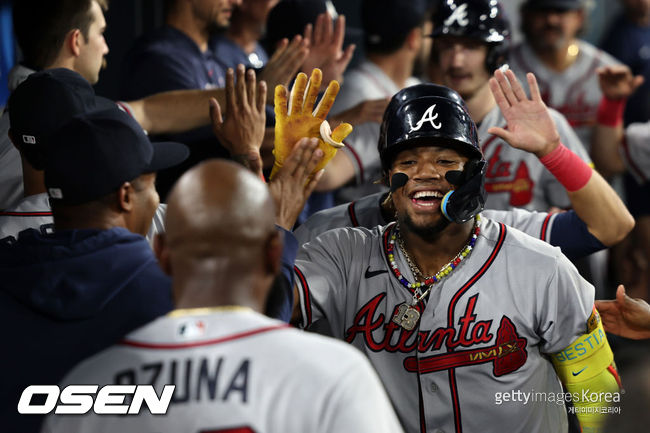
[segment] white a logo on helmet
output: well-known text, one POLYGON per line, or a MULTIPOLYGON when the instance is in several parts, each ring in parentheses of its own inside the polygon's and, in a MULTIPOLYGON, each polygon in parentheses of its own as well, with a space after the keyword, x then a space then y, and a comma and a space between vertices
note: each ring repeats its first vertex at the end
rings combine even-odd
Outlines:
POLYGON ((444 26, 451 26, 456 21, 461 27, 465 27, 469 24, 469 20, 467 18, 467 3, 463 3, 463 4, 456 8, 448 18, 444 22, 444 26))
POLYGON ((415 126, 412 125, 409 118, 409 123, 411 127, 410 132, 417 131, 422 127, 425 122, 429 122, 434 129, 440 129, 442 125, 438 122, 437 124, 435 121, 438 117, 438 113, 434 112, 436 105, 437 104, 433 104, 425 111, 423 115, 420 119, 415 126))

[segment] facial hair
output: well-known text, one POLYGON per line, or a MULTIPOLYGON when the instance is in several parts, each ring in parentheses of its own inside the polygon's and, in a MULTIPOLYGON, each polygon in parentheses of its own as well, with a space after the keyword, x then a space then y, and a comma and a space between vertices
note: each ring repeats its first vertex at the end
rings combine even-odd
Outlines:
POLYGON ((432 225, 424 227, 416 225, 408 214, 407 214, 402 217, 398 217, 400 225, 421 238, 426 241, 433 242, 437 239, 442 231, 449 225, 449 221, 445 217, 440 218, 437 222, 432 225))

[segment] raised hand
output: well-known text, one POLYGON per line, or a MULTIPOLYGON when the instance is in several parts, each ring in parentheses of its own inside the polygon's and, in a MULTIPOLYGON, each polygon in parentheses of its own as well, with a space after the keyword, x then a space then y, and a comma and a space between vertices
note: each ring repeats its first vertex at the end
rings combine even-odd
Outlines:
POLYGON ((275 112, 276 118, 274 152, 275 161, 271 174, 272 178, 291 152, 295 143, 302 138, 318 138, 319 148, 323 151, 324 156, 319 164, 310 172, 313 174, 322 169, 336 153, 337 149, 344 146, 342 142, 352 130, 352 126, 347 123, 341 123, 332 132, 326 118, 339 90, 339 84, 335 81, 330 82, 318 106, 313 108, 318 95, 322 80, 322 74, 320 70, 314 69, 308 82, 305 73, 299 73, 295 81, 289 97, 286 87, 282 86, 275 86, 275 112))
POLYGON ((343 74, 353 55, 355 48, 354 44, 349 45, 343 52, 342 48, 345 32, 345 16, 341 15, 336 21, 335 26, 330 13, 323 13, 318 16, 314 25, 309 24, 305 27, 304 38, 309 41, 309 53, 302 66, 301 71, 308 72, 315 68, 320 68, 323 73, 323 78, 326 82, 333 80, 342 81, 343 74))
POLYGON ((221 143, 230 153, 232 158, 260 176, 262 175, 262 162, 260 154, 260 147, 264 138, 266 117, 265 104, 267 93, 266 83, 262 80, 257 84, 254 70, 245 71, 244 66, 240 64, 237 68, 237 80, 235 85, 234 69, 228 68, 226 75, 226 118, 224 122, 220 105, 213 97, 210 101, 210 113, 214 133, 221 143))
POLYGON ((531 73, 526 74, 532 98, 528 98, 521 85, 512 71, 508 69, 505 74, 498 68, 489 82, 490 89, 507 123, 507 129, 496 127, 492 127, 487 131, 505 140, 512 146, 535 154, 539 157, 546 155, 556 148, 560 142, 560 136, 547 108, 541 97, 535 76, 531 73))
POLYGON ((605 97, 612 100, 625 99, 632 95, 638 88, 643 83, 644 79, 641 75, 634 76, 629 68, 625 65, 616 65, 598 68, 597 72, 599 80, 599 84, 602 92, 605 97))
POLYGON ((609 333, 632 339, 646 339, 650 338, 650 305, 643 300, 631 298, 626 295, 624 285, 619 285, 617 289, 615 300, 599 300, 595 301, 596 308, 599 312, 601 316, 605 330, 609 333))
MULTIPOLYGON (((291 44, 284 38, 279 44, 274 53, 260 73, 260 79, 266 81, 272 89, 279 85, 287 86, 305 60, 309 52, 308 45, 308 41, 305 41, 299 34, 292 39, 291 44)), ((272 95, 269 96, 268 104, 273 104, 272 95)))
POLYGON ((288 230, 292 230, 296 220, 302 211, 306 202, 323 174, 323 170, 318 171, 315 175, 309 178, 323 156, 323 152, 318 147, 318 140, 304 138, 298 141, 282 167, 278 171, 269 183, 269 188, 276 205, 276 224, 288 230))

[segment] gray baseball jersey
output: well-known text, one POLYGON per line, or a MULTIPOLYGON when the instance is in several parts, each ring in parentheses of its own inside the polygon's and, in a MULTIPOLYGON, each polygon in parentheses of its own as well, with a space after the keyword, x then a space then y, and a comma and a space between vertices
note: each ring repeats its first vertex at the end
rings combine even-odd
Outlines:
MULTIPOLYGON (((51 233, 54 229, 54 223, 47 193, 42 193, 26 197, 19 202, 16 206, 4 211, 0 211, 0 240, 5 240, 14 241, 18 236, 21 231, 31 228, 39 230, 43 233, 51 233)), ((164 232, 164 219, 166 211, 166 204, 160 204, 156 210, 150 227, 146 237, 152 246, 156 234, 164 232)))
MULTIPOLYGON (((493 126, 506 127, 506 122, 499 108, 495 106, 484 118, 478 126, 479 139, 487 166, 485 187, 488 194, 486 209, 506 210, 515 207, 522 207, 529 210, 547 211, 551 206, 566 208, 571 205, 565 189, 545 167, 534 154, 512 147, 506 142, 498 137, 488 133, 488 129, 493 126)), ((591 159, 575 133, 562 115, 556 111, 551 109, 550 114, 556 125, 562 143, 586 162, 591 164, 591 159)))
MULTIPOLYGON (((352 227, 363 227, 369 229, 385 225, 387 222, 382 215, 380 205, 387 193, 375 193, 355 201, 317 212, 313 215, 294 232, 300 246, 314 239, 324 232, 335 228, 352 227)), ((551 233, 557 214, 550 214, 546 212, 529 211, 518 208, 507 211, 491 210, 484 210, 481 215, 515 228, 533 237, 538 238, 552 244, 551 233)))
MULTIPOLYGON (((381 178, 381 164, 377 147, 380 125, 375 122, 367 122, 355 126, 353 131, 345 140, 346 147, 342 148, 354 165, 356 174, 356 181, 355 186, 345 187, 337 192, 337 201, 342 202, 347 202, 386 188, 373 182, 381 178)), ((331 110, 331 114, 337 114, 353 107, 363 101, 384 98, 390 98, 401 89, 380 68, 370 61, 364 61, 362 64, 346 73, 342 87, 331 110)), ((421 82, 413 77, 407 81, 407 87, 421 82)))
POLYGON ((591 142, 591 137, 596 121, 597 109, 602 96, 596 71, 598 67, 620 64, 614 57, 602 51, 585 41, 579 40, 577 44, 578 50, 578 55, 574 63, 562 72, 552 70, 542 63, 527 43, 523 42, 511 50, 508 63, 519 79, 527 89, 526 72, 533 72, 537 79, 542 97, 546 104, 562 113, 576 132, 584 146, 589 150, 591 142))
POLYGON ((173 312, 128 335, 121 343, 81 363, 64 380, 61 384, 153 384, 159 394, 164 384, 177 384, 167 415, 151 415, 145 408, 137 417, 96 415, 80 416, 51 415, 46 421, 43 432, 91 431, 112 433, 116 431, 276 433, 299 432, 402 432, 401 428, 380 381, 365 357, 357 350, 341 342, 293 329, 283 323, 246 309, 202 309, 173 312))
MULTIPOLYGON (((412 298, 412 292, 400 284, 388 262, 388 244, 394 224, 375 229, 347 228, 328 231, 303 247, 296 261, 296 275, 304 326, 326 320, 335 337, 345 340, 365 352, 381 378, 405 430, 411 432, 437 431, 454 432, 558 432, 567 430, 565 408, 554 399, 562 389, 547 355, 562 350, 586 331, 586 323, 594 304, 594 288, 580 276, 575 268, 557 249, 502 224, 483 217, 480 223, 480 233, 471 254, 445 279, 433 288, 427 301, 416 304, 421 316, 414 330, 408 331, 392 321, 398 307, 412 298), (543 394, 553 401, 500 401, 497 396, 514 391, 543 394)), ((414 279, 401 252, 395 248, 395 261, 398 268, 410 282, 414 279)))
POLYGON ((644 123, 631 123, 625 130, 625 136, 620 151, 628 171, 636 180, 640 184, 645 184, 650 178, 650 122, 644 123))
MULTIPOLYGON (((0 118, 0 209, 7 209, 15 205, 22 199, 24 195, 22 175, 22 164, 20 154, 9 138, 8 133, 10 125, 8 112, 5 110, 0 118)), ((29 76, 34 71, 21 65, 16 65, 10 71, 8 77, 8 87, 11 92, 29 76)))

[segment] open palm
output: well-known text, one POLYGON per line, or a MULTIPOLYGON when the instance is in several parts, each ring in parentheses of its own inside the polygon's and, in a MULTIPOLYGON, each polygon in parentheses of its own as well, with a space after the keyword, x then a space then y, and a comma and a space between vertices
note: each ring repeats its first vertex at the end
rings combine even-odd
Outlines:
POLYGON ((505 74, 500 70, 496 70, 489 82, 490 89, 507 123, 507 128, 493 127, 487 131, 505 140, 513 147, 534 153, 540 157, 552 151, 561 141, 555 124, 550 115, 549 111, 541 97, 535 77, 532 73, 526 74, 531 94, 530 99, 525 93, 521 85, 512 71, 508 69, 505 74))

